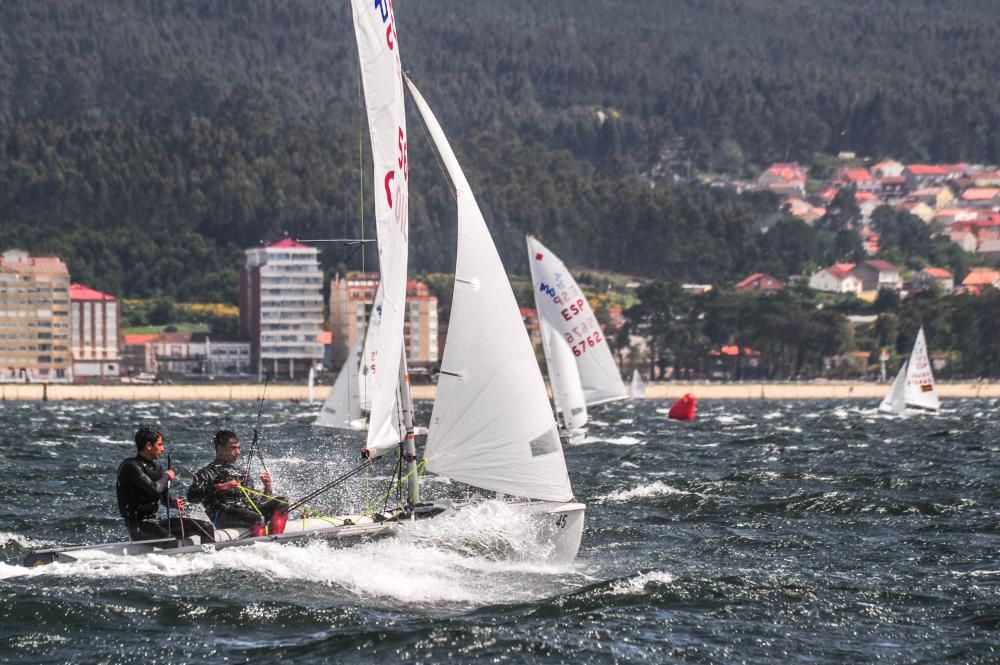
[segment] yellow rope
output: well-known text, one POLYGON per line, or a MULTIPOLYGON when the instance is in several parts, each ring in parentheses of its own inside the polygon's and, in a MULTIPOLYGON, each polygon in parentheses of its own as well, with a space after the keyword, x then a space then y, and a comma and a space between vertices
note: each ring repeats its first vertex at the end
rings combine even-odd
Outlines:
POLYGON ((363 514, 368 515, 374 514, 374 508, 385 500, 394 491, 415 472, 421 475, 426 462, 422 459, 416 466, 415 468, 400 478, 399 482, 391 486, 389 490, 367 508, 363 514))

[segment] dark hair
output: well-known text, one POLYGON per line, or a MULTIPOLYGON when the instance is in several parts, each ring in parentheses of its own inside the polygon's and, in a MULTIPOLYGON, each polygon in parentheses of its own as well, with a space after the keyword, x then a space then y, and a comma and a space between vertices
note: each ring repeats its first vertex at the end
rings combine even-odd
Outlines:
POLYGON ((220 430, 215 435, 213 440, 214 446, 216 449, 228 443, 233 440, 239 440, 238 434, 230 430, 220 430))
POLYGON ((138 452, 143 451, 148 444, 155 444, 158 438, 162 438, 162 433, 156 428, 149 425, 141 425, 134 434, 134 441, 138 452))

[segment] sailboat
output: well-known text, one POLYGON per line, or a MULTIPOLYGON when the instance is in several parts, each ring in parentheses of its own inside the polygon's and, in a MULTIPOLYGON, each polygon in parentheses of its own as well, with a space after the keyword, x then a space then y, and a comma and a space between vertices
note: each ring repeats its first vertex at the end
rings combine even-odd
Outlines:
MULTIPOLYGON (((531 521, 540 553, 549 560, 570 560, 576 556, 582 535, 586 505, 575 501, 554 418, 536 359, 503 265, 467 181, 437 121, 417 89, 408 81, 410 91, 455 188, 458 214, 458 250, 451 320, 422 465, 426 470, 476 488, 510 498, 504 504, 531 521)), ((183 553, 270 540, 285 541, 308 537, 352 540, 403 527, 411 520, 462 514, 477 499, 420 501, 412 409, 403 344, 403 316, 408 238, 407 215, 406 135, 402 99, 402 78, 391 6, 352 0, 377 182, 384 183, 384 197, 375 197, 383 301, 371 355, 363 359, 376 371, 363 455, 371 461, 398 448, 406 467, 407 503, 378 513, 311 519, 304 516, 286 522, 284 533, 250 537, 236 529, 216 529, 216 543, 151 541, 102 545, 101 554, 183 553), (400 437, 400 419, 406 435, 400 437)), ((30 564, 76 559, 95 546, 38 552, 30 564)))
POLYGON ((629 388, 629 399, 646 399, 646 389, 641 377, 637 369, 633 369, 633 371, 629 388))
POLYGON ((923 327, 921 326, 909 358, 902 365, 894 380, 889 392, 879 406, 879 411, 896 414, 900 414, 911 411, 936 413, 940 407, 940 402, 936 392, 932 370, 928 355, 923 327))
MULTIPOLYGON (((628 396, 609 346, 590 305, 576 281, 561 260, 534 237, 528 235, 527 245, 534 295, 544 350, 557 408, 562 418, 565 430, 571 433, 575 430, 579 431, 587 422, 587 407, 622 399, 628 396), (581 413, 568 414, 556 395, 566 392, 567 371, 553 367, 564 346, 576 366, 575 379, 583 396, 583 409, 581 413), (557 338, 562 344, 555 344, 557 338)), ((569 403, 569 409, 580 409, 579 404, 569 403)))

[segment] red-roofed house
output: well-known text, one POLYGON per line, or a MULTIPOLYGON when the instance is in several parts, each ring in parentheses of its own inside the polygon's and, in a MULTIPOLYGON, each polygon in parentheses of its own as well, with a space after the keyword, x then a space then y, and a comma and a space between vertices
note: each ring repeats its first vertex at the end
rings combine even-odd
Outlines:
POLYGON ((780 281, 770 276, 763 273, 755 273, 736 284, 735 291, 746 293, 751 292, 761 292, 772 293, 780 291, 784 288, 784 284, 780 281))
POLYGON ((994 208, 1000 207, 1000 188, 994 187, 983 188, 979 187, 971 187, 962 192, 961 199, 964 204, 972 207, 993 209, 994 208))
POLYGON ((852 271, 861 281, 863 291, 877 291, 883 289, 888 289, 899 291, 902 287, 902 280, 898 268, 889 262, 881 260, 868 260, 854 267, 852 271))
POLYGON ((839 263, 832 266, 819 270, 809 278, 809 287, 814 290, 837 293, 852 293, 859 296, 862 290, 862 282, 852 271, 854 264, 846 263, 839 263))
POLYGON ((964 164, 947 165, 910 164, 904 170, 902 175, 906 178, 907 186, 910 191, 924 187, 939 185, 958 177, 964 172, 966 168, 964 164))
POLYGON ((982 292, 985 288, 1000 288, 1000 273, 996 270, 988 268, 972 268, 962 282, 962 286, 966 292, 978 294, 982 292))
POLYGON ((845 185, 853 185, 858 192, 876 192, 879 188, 879 181, 870 173, 868 169, 860 167, 845 167, 838 172, 835 181, 845 185))
POLYGON ((786 194, 797 193, 801 195, 805 191, 806 171, 800 164, 794 163, 775 163, 764 172, 758 179, 758 185, 764 189, 786 194))
POLYGON ((818 219, 826 214, 826 208, 815 206, 804 200, 795 197, 786 199, 783 207, 791 215, 800 219, 807 224, 811 225, 818 219))
POLYGON ((121 356, 119 344, 120 326, 120 309, 118 300, 113 296, 95 290, 80 284, 70 284, 71 312, 70 331, 74 382, 85 382, 118 380, 121 373, 121 356))
POLYGON ((954 288, 954 275, 949 271, 941 268, 931 267, 926 267, 916 273, 912 280, 912 287, 915 289, 924 289, 929 287, 932 283, 936 283, 940 284, 945 293, 950 293, 954 288))

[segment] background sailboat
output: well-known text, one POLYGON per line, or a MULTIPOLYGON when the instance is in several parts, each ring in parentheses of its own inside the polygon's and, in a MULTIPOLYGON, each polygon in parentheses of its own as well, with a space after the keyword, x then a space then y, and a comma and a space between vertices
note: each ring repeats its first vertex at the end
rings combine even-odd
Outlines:
MULTIPOLYGON (((602 330, 584 294, 562 261, 530 234, 527 243, 535 302, 542 333, 543 348, 549 366, 550 382, 553 376, 551 335, 546 334, 546 328, 552 330, 568 347, 576 364, 578 380, 587 407, 628 397, 620 374, 602 330)), ((581 423, 578 416, 575 428, 580 429, 586 422, 587 414, 584 410, 581 423)), ((553 394, 558 389, 553 383, 553 394)))
POLYGON ((632 399, 646 399, 646 389, 641 377, 637 369, 633 369, 633 371, 629 388, 629 397, 632 399))
POLYGON ((879 406, 880 411, 889 413, 900 414, 910 410, 932 412, 937 412, 941 406, 936 392, 933 375, 928 353, 923 327, 921 325, 910 356, 900 369, 888 393, 879 406))

